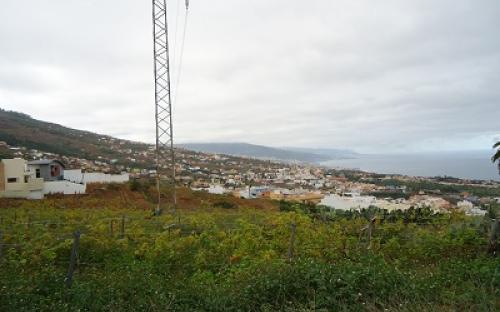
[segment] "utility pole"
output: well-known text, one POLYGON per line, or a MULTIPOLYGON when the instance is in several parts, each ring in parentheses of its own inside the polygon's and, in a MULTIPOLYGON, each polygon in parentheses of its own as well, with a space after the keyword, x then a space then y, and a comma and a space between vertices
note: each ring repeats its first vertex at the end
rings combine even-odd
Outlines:
POLYGON ((156 180, 158 196, 158 203, 155 212, 156 216, 162 214, 161 203, 161 178, 164 166, 162 164, 163 159, 168 159, 171 169, 170 178, 172 190, 172 209, 175 213, 177 204, 176 195, 176 186, 175 182, 176 178, 175 157, 173 141, 173 133, 172 112, 171 89, 170 64, 169 45, 167 15, 167 5, 166 0, 153 0, 153 25, 154 47, 154 66, 155 88, 155 112, 156 134, 156 180))

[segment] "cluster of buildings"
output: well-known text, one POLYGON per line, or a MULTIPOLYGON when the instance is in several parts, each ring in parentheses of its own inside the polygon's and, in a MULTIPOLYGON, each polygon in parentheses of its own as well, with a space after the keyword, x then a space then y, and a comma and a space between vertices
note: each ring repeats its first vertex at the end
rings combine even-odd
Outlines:
POLYGON ((376 207, 390 211, 405 210, 412 208, 430 208, 434 211, 439 212, 446 212, 453 208, 451 203, 442 198, 429 195, 417 195, 413 196, 408 199, 400 198, 395 199, 389 198, 378 198, 374 196, 366 195, 362 195, 358 193, 353 193, 349 195, 347 194, 342 195, 338 194, 329 194, 322 200, 321 204, 332 208, 345 210, 356 209, 356 210, 369 208, 370 207, 376 207))
POLYGON ((334 189, 329 191, 311 190, 300 188, 290 190, 272 186, 264 186, 236 188, 226 188, 221 185, 213 184, 205 188, 195 188, 195 190, 201 190, 216 194, 230 194, 236 197, 251 199, 262 198, 273 200, 286 201, 304 203, 317 204, 328 207, 331 209, 350 210, 356 210, 367 209, 371 207, 375 207, 389 211, 406 210, 412 208, 429 208, 434 211, 444 213, 457 209, 464 212, 468 215, 485 215, 486 211, 480 208, 479 204, 465 198, 455 204, 441 197, 430 194, 420 194, 414 195, 408 198, 378 198, 372 195, 363 194, 358 191, 346 192, 338 191, 334 189))
MULTIPOLYGON (((236 197, 249 198, 262 198, 324 205, 334 209, 341 209, 345 210, 369 208, 373 206, 390 211, 414 208, 430 208, 437 212, 448 212, 456 209, 464 212, 469 215, 483 215, 487 212, 480 208, 484 202, 480 199, 463 194, 442 194, 437 190, 420 191, 416 194, 410 194, 405 185, 392 185, 384 183, 371 183, 372 178, 370 173, 357 172, 355 177, 349 176, 349 172, 345 173, 326 168, 302 165, 293 165, 280 163, 262 162, 250 168, 246 168, 243 163, 232 161, 231 165, 240 165, 240 168, 233 168, 217 169, 206 172, 202 166, 189 167, 189 171, 195 169, 199 176, 189 185, 196 190, 203 190, 217 194, 231 194, 236 197)), ((416 181, 421 178, 390 176, 379 178, 385 180, 400 180, 405 182, 416 181)))
MULTIPOLYGON (((315 166, 196 152, 179 148, 176 152, 177 183, 195 190, 203 190, 216 194, 229 194, 244 198, 261 198, 319 204, 338 209, 360 209, 374 206, 390 210, 404 210, 413 207, 429 207, 437 211, 447 211, 453 209, 459 209, 471 214, 483 214, 479 207, 484 203, 478 199, 458 194, 442 194, 438 191, 427 190, 418 194, 409 194, 404 185, 392 185, 384 180, 397 180, 401 182, 418 182, 420 178, 386 175, 378 175, 357 171, 337 170, 315 166)), ((0 143, 0 147, 9 149, 17 157, 31 160, 7 159, 2 161, 3 177, 0 173, 0 196, 18 196, 28 198, 37 198, 50 193, 78 194, 85 192, 86 183, 111 182, 123 183, 130 178, 150 178, 156 176, 155 159, 155 148, 150 145, 103 136, 98 140, 112 151, 105 155, 94 155, 93 160, 63 155, 58 155, 20 147, 13 147, 0 143), (35 159, 59 159, 60 161, 41 161, 35 159)), ((500 184, 492 182, 452 180, 448 181, 431 181, 438 183, 484 183, 483 187, 498 187, 500 184)), ((169 169, 167 160, 163 169, 169 169)))
POLYGON ((129 178, 128 172, 118 175, 99 173, 83 173, 81 169, 66 170, 64 163, 58 160, 51 159, 47 159, 28 161, 18 158, 12 159, 2 159, 0 162, 0 198, 12 198, 41 199, 48 194, 85 194, 87 183, 121 183, 128 182, 129 178))

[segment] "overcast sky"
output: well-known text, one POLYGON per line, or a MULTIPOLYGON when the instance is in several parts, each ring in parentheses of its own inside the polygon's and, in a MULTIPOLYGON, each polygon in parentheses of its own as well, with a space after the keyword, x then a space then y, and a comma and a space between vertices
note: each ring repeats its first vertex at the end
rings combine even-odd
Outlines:
MULTIPOLYGON (((334 0, 191 0, 181 84, 173 87, 179 92, 174 107, 175 135, 177 142, 245 142, 277 146, 351 148, 361 152, 390 152, 477 149, 489 149, 495 139, 500 137, 500 0, 416 0, 412 1, 334 0)), ((154 142, 154 121, 151 0, 0 0, 0 107, 29 114, 36 118, 122 138, 154 142)), ((183 14, 182 9, 176 22, 178 0, 170 0, 169 4, 172 48, 179 45, 183 14)), ((179 53, 172 53, 176 68, 179 53)))

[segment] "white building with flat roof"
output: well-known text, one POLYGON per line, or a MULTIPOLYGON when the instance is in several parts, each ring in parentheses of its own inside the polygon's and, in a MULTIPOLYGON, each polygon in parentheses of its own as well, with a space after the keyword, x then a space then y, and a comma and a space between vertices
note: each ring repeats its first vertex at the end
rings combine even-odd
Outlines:
POLYGON ((43 178, 37 178, 34 171, 30 170, 25 159, 4 159, 0 161, 0 197, 13 198, 39 199, 43 198, 43 190, 44 182, 43 178))

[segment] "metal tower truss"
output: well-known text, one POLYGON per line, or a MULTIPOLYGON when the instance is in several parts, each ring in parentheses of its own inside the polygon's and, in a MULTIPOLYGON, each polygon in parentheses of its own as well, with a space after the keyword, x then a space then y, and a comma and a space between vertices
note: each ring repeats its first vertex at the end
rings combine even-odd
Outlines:
POLYGON ((170 66, 167 14, 167 5, 166 0, 153 0, 153 22, 154 44, 154 63, 155 85, 155 108, 156 130, 156 161, 157 179, 158 203, 156 213, 161 214, 161 188, 162 176, 169 176, 170 183, 173 191, 172 206, 174 212, 176 208, 175 173, 175 156, 173 142, 172 108, 171 95, 170 66), (165 170, 170 168, 170 174, 165 170))

